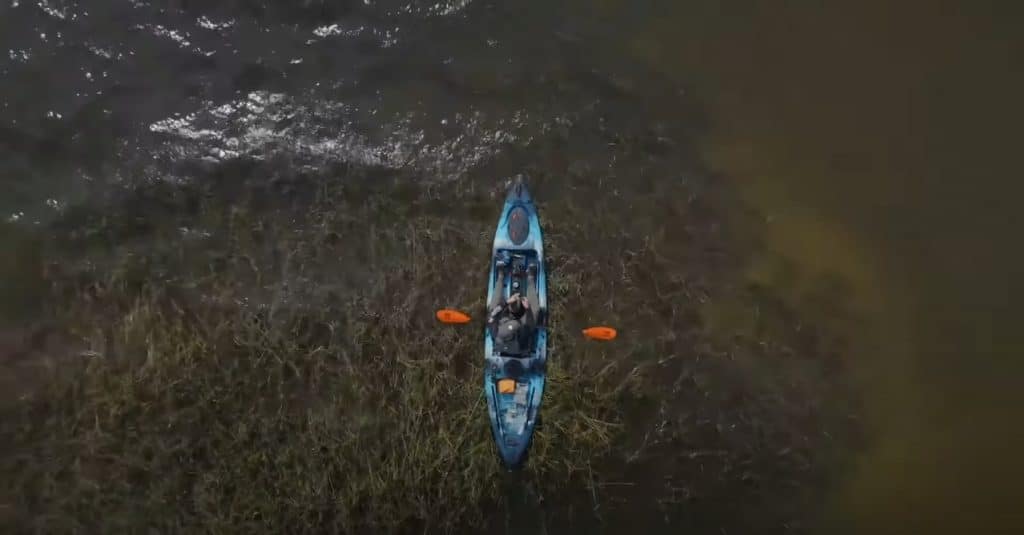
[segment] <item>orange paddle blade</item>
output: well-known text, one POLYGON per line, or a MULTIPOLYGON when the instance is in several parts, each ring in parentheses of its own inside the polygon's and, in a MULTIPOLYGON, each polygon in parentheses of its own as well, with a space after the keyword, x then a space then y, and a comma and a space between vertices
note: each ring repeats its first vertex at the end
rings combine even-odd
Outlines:
POLYGON ((588 338, 596 340, 614 340, 617 336, 617 332, 614 328, 602 326, 592 327, 583 330, 583 334, 588 338))
POLYGON ((439 321, 450 324, 464 324, 468 323, 472 320, 468 315, 456 310, 447 309, 437 310, 436 316, 439 321))

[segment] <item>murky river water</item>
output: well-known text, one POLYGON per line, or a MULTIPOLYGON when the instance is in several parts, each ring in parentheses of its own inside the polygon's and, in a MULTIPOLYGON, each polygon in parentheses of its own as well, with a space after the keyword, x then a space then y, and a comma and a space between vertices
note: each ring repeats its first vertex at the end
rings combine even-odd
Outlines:
MULTIPOLYGON (((314 167, 346 162, 412 171, 440 186, 474 177, 511 175, 527 161, 530 141, 599 113, 668 125, 697 142, 693 168, 708 167, 762 216, 766 249, 746 276, 777 289, 798 307, 807 300, 806 282, 820 276, 840 276, 859 321, 820 319, 855 341, 845 358, 864 397, 867 444, 850 475, 835 485, 828 500, 827 526, 862 532, 975 532, 1024 525, 1021 407, 1024 345, 1015 309, 1024 265, 1019 235, 1024 225, 1017 204, 1023 191, 1016 147, 1024 115, 1017 101, 1024 92, 1024 51, 1019 36, 1020 9, 991 2, 720 3, 698 2, 441 2, 223 2, 212 8, 201 2, 4 0, 0 7, 0 211, 10 230, 44 224, 68 208, 141 180, 190 180, 196 169, 241 157, 286 155, 291 165, 314 167), (786 277, 773 267, 781 257, 800 274, 786 277)), ((16 238, 5 238, 4 277, 20 281, 18 255, 29 255, 16 238)), ((31 300, 31 291, 16 283, 8 293, 8 316, 31 300)))
POLYGON ((839 489, 834 505, 861 532, 901 531, 928 533, 1008 530, 1023 525, 1019 485, 1024 465, 1015 453, 1024 444, 1019 422, 1023 398, 1015 381, 1024 370, 1024 344, 1015 307, 1024 260, 1018 242, 1024 222, 1016 205, 1023 191, 1014 146, 1024 107, 1015 101, 1024 89, 1024 56, 1018 29, 1021 10, 997 3, 885 2, 726 6, 708 1, 668 8, 630 43, 640 56, 697 87, 715 126, 704 147, 713 167, 724 172, 767 217, 771 247, 808 270, 841 273, 851 284, 853 297, 869 320, 849 358, 866 391, 868 429, 874 440, 854 476, 839 489))

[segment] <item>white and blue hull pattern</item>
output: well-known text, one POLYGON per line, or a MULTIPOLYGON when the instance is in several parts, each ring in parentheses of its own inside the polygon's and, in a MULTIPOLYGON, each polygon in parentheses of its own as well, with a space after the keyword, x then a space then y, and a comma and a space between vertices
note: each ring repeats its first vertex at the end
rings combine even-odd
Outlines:
POLYGON ((512 273, 505 277, 503 288, 497 289, 504 300, 517 291, 528 296, 526 270, 529 265, 536 265, 536 303, 529 303, 536 317, 537 326, 530 350, 525 355, 509 356, 495 350, 495 345, 489 330, 484 331, 484 389, 493 435, 501 461, 509 468, 519 468, 526 460, 538 419, 545 385, 548 336, 546 321, 548 307, 547 298, 547 281, 542 233, 536 207, 526 186, 520 180, 510 188, 497 227, 493 244, 488 282, 487 303, 493 302, 497 278, 496 257, 503 255, 512 258, 512 273), (514 392, 501 392, 499 381, 510 379, 515 381, 514 392))

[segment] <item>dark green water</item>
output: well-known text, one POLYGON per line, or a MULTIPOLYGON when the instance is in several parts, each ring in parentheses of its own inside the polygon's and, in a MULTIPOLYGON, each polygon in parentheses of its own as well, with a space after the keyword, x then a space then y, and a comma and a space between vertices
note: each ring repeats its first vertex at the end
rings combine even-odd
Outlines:
POLYGON ((837 272, 852 284, 854 299, 869 322, 855 333, 859 342, 847 358, 865 390, 867 428, 872 439, 854 474, 836 489, 833 526, 850 526, 857 532, 1005 532, 1022 526, 1020 485, 1024 467, 1018 454, 1024 444, 1020 421, 1024 345, 1017 310, 1024 257, 1018 244, 1023 222, 1018 205, 1022 190, 1015 132, 1024 117, 1018 96, 1024 91, 1024 52, 1018 32, 1019 7, 996 3, 900 2, 733 4, 699 2, 661 8, 628 42, 636 54, 670 75, 691 82, 710 109, 712 131, 703 147, 713 167, 727 175, 768 220, 771 247, 808 271, 837 272))
POLYGON ((810 281, 829 276, 843 280, 856 320, 814 318, 853 341, 842 358, 862 397, 866 441, 849 472, 829 485, 823 532, 1002 533, 1024 525, 1022 395, 1024 343, 1017 313, 1024 262, 1021 242, 1019 128, 1024 121, 1024 47, 1019 36, 1020 7, 993 2, 718 3, 691 2, 450 3, 405 8, 400 2, 339 3, 325 9, 239 1, 208 9, 189 2, 145 3, 4 2, 0 10, 0 182, 2 187, 4 308, 8 316, 24 315, 38 286, 34 231, 78 203, 95 203, 126 184, 159 176, 188 181, 197 167, 242 155, 287 153, 296 165, 323 166, 345 161, 413 171, 438 187, 512 174, 529 160, 530 143, 567 123, 606 114, 619 123, 666 123, 695 146, 689 158, 760 214, 765 246, 743 276, 775 289, 798 308, 808 301, 810 281), (776 267, 781 257, 800 275, 784 276, 776 267))

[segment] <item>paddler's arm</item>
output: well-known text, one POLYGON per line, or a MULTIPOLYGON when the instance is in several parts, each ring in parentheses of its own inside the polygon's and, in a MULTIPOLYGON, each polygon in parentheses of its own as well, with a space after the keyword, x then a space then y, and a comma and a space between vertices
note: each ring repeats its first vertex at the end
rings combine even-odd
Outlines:
POLYGON ((534 350, 534 344, 536 328, 536 319, 532 308, 528 300, 524 300, 524 313, 522 317, 523 327, 525 328, 520 329, 519 340, 521 347, 531 352, 534 350))
POLYGON ((503 303, 493 307, 488 315, 487 323, 487 327, 490 332, 492 337, 496 337, 497 321, 503 310, 507 306, 503 303))
POLYGON ((533 309, 532 303, 528 299, 524 299, 523 303, 525 308, 524 315, 524 324, 532 329, 532 328, 536 326, 536 318, 533 309))
POLYGON ((503 310, 507 305, 505 304, 497 304, 499 305, 492 307, 488 315, 488 323, 492 323, 496 321, 496 320, 503 310))

